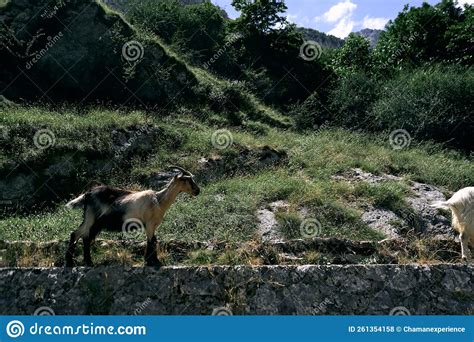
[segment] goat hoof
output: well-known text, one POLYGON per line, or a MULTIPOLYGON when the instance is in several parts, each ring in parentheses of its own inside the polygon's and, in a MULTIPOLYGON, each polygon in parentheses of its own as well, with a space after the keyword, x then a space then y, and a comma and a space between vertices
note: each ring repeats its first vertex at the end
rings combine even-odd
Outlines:
POLYGON ((146 265, 147 266, 159 268, 161 267, 161 263, 156 259, 157 260, 147 260, 146 265))

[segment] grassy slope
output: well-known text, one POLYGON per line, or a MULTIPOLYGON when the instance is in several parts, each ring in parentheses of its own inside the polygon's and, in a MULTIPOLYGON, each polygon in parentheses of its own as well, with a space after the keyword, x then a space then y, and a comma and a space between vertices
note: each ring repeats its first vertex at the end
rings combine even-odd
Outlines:
MULTIPOLYGON (((170 210, 158 233, 162 239, 248 241, 256 238, 257 210, 276 200, 286 200, 291 204, 288 210, 279 214, 284 235, 290 238, 300 237, 299 228, 301 219, 295 214, 300 206, 308 208, 308 216, 322 222, 322 236, 333 236, 358 240, 383 238, 380 234, 372 231, 360 221, 361 209, 351 203, 371 203, 390 208, 397 208, 407 191, 403 183, 375 185, 362 188, 330 179, 333 175, 357 166, 374 173, 389 172, 443 187, 452 191, 474 183, 474 168, 473 163, 453 152, 443 152, 435 146, 422 145, 399 151, 390 149, 387 135, 378 137, 338 130, 323 130, 308 136, 265 126, 265 133, 255 134, 251 130, 231 129, 235 144, 223 152, 212 147, 211 136, 216 128, 185 113, 175 117, 157 119, 140 112, 123 113, 97 109, 81 113, 67 109, 54 112, 36 108, 1 110, 0 125, 13 133, 14 151, 1 152, 5 161, 19 154, 24 160, 33 162, 45 152, 34 148, 31 137, 27 134, 17 137, 14 132, 29 132, 34 128, 49 127, 56 135, 56 144, 78 149, 89 147, 100 148, 109 144, 112 127, 126 127, 139 123, 151 123, 161 128, 166 134, 180 143, 156 146, 156 151, 145 160, 131 162, 129 171, 110 178, 108 183, 125 186, 142 187, 138 180, 141 175, 160 170, 171 164, 178 164, 196 170, 198 158, 236 152, 239 145, 253 147, 265 145, 286 150, 289 156, 287 164, 278 168, 255 171, 238 172, 232 177, 220 177, 202 185, 202 195, 194 199, 182 196, 170 210)), ((58 207, 54 211, 27 216, 13 216, 0 218, 0 239, 46 240, 63 239, 80 223, 81 213, 58 207)))

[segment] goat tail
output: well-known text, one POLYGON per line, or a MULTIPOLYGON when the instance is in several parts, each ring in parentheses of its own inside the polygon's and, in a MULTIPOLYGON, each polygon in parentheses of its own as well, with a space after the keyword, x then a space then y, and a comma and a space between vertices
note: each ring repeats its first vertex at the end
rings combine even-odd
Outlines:
POLYGON ((72 200, 66 204, 66 207, 73 209, 79 209, 84 207, 85 201, 85 194, 83 194, 78 197, 72 200))
POLYGON ((437 201, 433 203, 430 206, 434 208, 441 209, 450 210, 451 208, 451 203, 448 201, 437 201))

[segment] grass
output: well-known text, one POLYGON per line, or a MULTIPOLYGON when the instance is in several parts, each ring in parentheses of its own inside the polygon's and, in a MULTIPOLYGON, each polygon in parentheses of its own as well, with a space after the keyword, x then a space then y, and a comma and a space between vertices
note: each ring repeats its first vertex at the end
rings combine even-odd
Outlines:
MULTIPOLYGON (((157 118, 140 111, 117 111, 98 108, 81 110, 66 108, 51 110, 35 107, 0 110, 0 126, 7 130, 9 139, 0 154, 6 170, 12 159, 20 157, 33 169, 40 168, 51 155, 60 159, 67 151, 100 150, 106 154, 113 152, 111 130, 146 124, 154 125, 162 131, 162 137, 144 158, 132 158, 105 176, 106 183, 127 187, 145 188, 142 178, 171 164, 178 164, 195 171, 199 171, 198 159, 220 156, 232 157, 235 172, 230 175, 222 175, 202 181, 202 195, 192 199, 183 194, 169 211, 157 234, 160 239, 250 241, 257 237, 257 210, 277 200, 286 200, 290 205, 288 211, 276 214, 282 231, 287 238, 300 238, 300 224, 306 218, 317 219, 322 225, 321 236, 347 238, 357 240, 379 240, 385 237, 367 227, 360 219, 361 213, 355 204, 366 203, 396 211, 404 211, 404 199, 409 193, 406 181, 415 180, 443 187, 448 193, 474 183, 474 167, 471 159, 452 151, 444 151, 438 145, 420 144, 400 151, 391 149, 388 137, 349 132, 338 129, 321 130, 312 134, 301 134, 287 130, 273 128, 256 120, 253 125, 265 127, 262 131, 251 127, 229 128, 234 144, 224 150, 214 149, 211 138, 215 130, 223 127, 197 117, 206 117, 206 112, 193 117, 187 109, 173 116, 157 118), (239 151, 244 146, 254 148, 266 145, 286 151, 288 156, 286 162, 277 167, 258 169, 243 169, 239 163, 239 151), (373 185, 361 183, 355 185, 331 179, 335 175, 355 167, 377 174, 390 173, 404 177, 404 182, 389 182, 373 185), (55 144, 49 149, 42 150, 34 147, 33 138, 35 130, 46 127, 55 133, 55 144), (300 215, 301 208, 305 209, 305 217, 300 215)), ((50 209, 28 214, 12 214, 0 216, 0 239, 45 241, 55 239, 66 240, 69 234, 81 221, 81 213, 64 209, 63 205, 72 193, 50 209)), ((77 170, 86 181, 99 176, 92 167, 77 170)), ((222 257, 222 262, 239 257, 230 254, 222 257)), ((207 257, 198 255, 193 258, 205 261, 207 257)), ((315 260, 318 256, 308 254, 308 259, 315 260)))

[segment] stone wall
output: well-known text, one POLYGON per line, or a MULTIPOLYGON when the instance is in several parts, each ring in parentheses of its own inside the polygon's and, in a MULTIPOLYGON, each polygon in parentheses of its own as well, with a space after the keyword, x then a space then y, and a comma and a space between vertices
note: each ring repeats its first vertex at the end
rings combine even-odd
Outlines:
POLYGON ((399 314, 426 315, 454 314, 463 315, 474 313, 474 266, 443 264, 439 265, 381 265, 361 266, 357 265, 337 266, 282 266, 190 267, 165 267, 159 270, 151 268, 132 268, 120 266, 103 266, 92 268, 0 268, 0 314, 32 314, 40 307, 50 308, 56 315, 79 314, 113 314, 117 315, 150 314, 207 315, 214 313, 238 315, 272 314, 347 315, 399 314))

